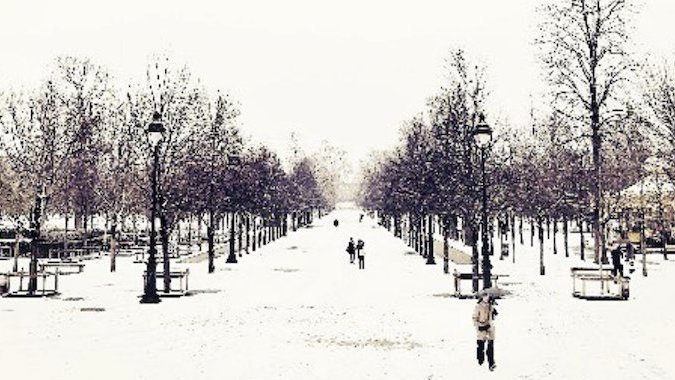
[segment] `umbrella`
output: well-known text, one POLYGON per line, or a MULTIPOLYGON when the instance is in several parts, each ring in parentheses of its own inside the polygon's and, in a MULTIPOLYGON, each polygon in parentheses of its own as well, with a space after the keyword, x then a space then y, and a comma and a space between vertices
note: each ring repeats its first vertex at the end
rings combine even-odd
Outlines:
POLYGON ((494 286, 489 288, 483 289, 478 292, 478 296, 488 295, 491 297, 495 298, 499 298, 504 295, 508 294, 508 291, 505 290, 494 286))

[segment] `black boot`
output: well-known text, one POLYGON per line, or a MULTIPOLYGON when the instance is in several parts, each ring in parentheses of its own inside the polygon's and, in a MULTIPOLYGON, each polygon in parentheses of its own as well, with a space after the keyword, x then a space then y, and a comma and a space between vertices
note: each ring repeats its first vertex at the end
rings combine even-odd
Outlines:
POLYGON ((488 340, 487 349, 487 356, 489 367, 491 371, 495 369, 496 365, 494 359, 494 340, 488 340))
POLYGON ((484 347, 485 349, 485 341, 483 340, 477 340, 477 356, 478 364, 481 365, 483 364, 485 356, 484 347))

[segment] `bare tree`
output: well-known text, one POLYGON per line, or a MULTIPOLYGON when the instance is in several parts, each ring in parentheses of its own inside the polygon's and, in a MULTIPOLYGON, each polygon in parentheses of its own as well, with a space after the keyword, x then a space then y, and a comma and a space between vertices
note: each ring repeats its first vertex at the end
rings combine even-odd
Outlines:
POLYGON ((603 135, 611 132, 611 124, 607 123, 608 119, 607 110, 620 104, 621 87, 634 67, 626 47, 629 41, 628 22, 633 10, 629 0, 572 0, 563 2, 549 1, 539 9, 544 16, 540 26, 540 37, 537 41, 541 49, 541 57, 551 86, 556 111, 565 116, 570 124, 582 126, 580 136, 590 137, 594 171, 593 192, 594 196, 593 223, 596 262, 605 256, 601 249, 604 243, 601 225, 602 193, 601 169, 602 165, 601 154, 603 135))

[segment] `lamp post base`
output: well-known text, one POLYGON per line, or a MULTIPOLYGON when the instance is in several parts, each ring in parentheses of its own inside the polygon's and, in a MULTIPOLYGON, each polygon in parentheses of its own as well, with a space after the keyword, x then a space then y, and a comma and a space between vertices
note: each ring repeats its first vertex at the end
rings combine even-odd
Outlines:
POLYGON ((143 304, 154 304, 162 302, 159 296, 159 295, 155 293, 154 295, 144 294, 141 298, 140 303, 143 304))
POLYGON ((436 261, 435 260, 434 255, 430 254, 427 256, 426 265, 436 265, 436 261))
POLYGON ((238 263, 238 261, 236 255, 232 254, 230 254, 227 259, 226 262, 227 263, 238 263))

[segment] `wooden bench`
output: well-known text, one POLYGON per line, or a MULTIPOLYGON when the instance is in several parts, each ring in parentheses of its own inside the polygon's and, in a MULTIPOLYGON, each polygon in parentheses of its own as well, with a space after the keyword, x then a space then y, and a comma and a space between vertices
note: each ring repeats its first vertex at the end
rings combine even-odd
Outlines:
MULTIPOLYGON (((156 282, 156 287, 158 295, 162 297, 180 297, 188 294, 189 289, 188 285, 189 271, 189 267, 184 270, 171 270, 169 274, 172 286, 168 293, 164 291, 164 282, 163 284, 164 275, 164 271, 157 271, 155 276, 156 282), (172 284, 175 284, 174 278, 179 280, 179 288, 174 288, 172 284)), ((147 279, 147 271, 143 271, 143 286, 145 286, 147 279)))
POLYGON ((53 249, 54 248, 48 250, 48 259, 62 259, 67 258, 71 259, 75 257, 85 257, 87 254, 87 250, 82 248, 75 248, 61 249, 63 248, 53 249))
POLYGON ((127 247, 123 247, 125 248, 120 247, 117 251, 116 256, 121 257, 127 257, 136 256, 142 254, 147 251, 147 248, 143 247, 134 246, 131 246, 127 247))
MULTIPOLYGON (((663 254, 663 247, 645 247, 645 253, 650 254, 663 254)), ((673 245, 667 244, 666 247, 666 254, 671 254, 675 253, 675 246, 673 245)))
POLYGON ((612 267, 595 268, 579 267, 571 267, 571 271, 573 290, 572 295, 577 298, 591 300, 628 300, 630 291, 629 287, 630 281, 630 277, 620 275, 616 276, 612 274, 612 267), (599 289, 589 289, 589 283, 594 283, 599 285, 599 289))
MULTIPOLYGON (((146 249, 139 251, 135 251, 135 258, 133 262, 138 264, 139 263, 147 263, 149 255, 146 249)), ((156 262, 159 263, 163 262, 163 255, 161 245, 158 245, 155 257, 156 262)), ((176 259, 181 258, 177 251, 170 248, 168 256, 169 259, 176 259)))
POLYGON ((47 261, 38 263, 39 270, 44 272, 48 268, 57 268, 57 271, 61 274, 67 275, 68 274, 82 273, 85 266, 85 264, 80 262, 72 261, 47 261), (65 270, 66 271, 60 270, 64 268, 68 270, 65 270), (68 269, 73 269, 77 271, 72 271, 68 269))
MULTIPOLYGON (((0 273, 0 277, 4 280, 5 293, 1 296, 10 297, 44 297, 53 296, 59 294, 58 289, 58 271, 55 273, 47 272, 43 271, 31 276, 29 272, 19 271, 21 272, 16 272, 0 273), (36 291, 32 293, 28 292, 28 288, 24 289, 24 278, 30 279, 35 278, 42 281, 41 286, 38 285, 36 291), (12 279, 18 279, 18 289, 12 289, 14 288, 12 279), (53 278, 53 287, 47 287, 47 283, 50 278, 53 278)), ((26 281, 26 286, 28 286, 28 281, 26 281)))
POLYGON ((93 245, 95 246, 83 246, 80 248, 85 250, 86 255, 94 257, 98 257, 101 256, 101 252, 103 251, 103 247, 98 245, 93 245))
MULTIPOLYGON (((469 294, 463 294, 461 291, 461 284, 462 280, 469 280, 473 281, 474 277, 473 272, 454 272, 453 275, 454 283, 455 297, 462 298, 474 298, 477 296, 473 293, 469 294)), ((504 277, 509 277, 509 274, 491 274, 492 286, 497 288, 499 278, 504 277)), ((483 280, 483 273, 478 273, 477 278, 479 285, 479 289, 481 283, 483 280)))

